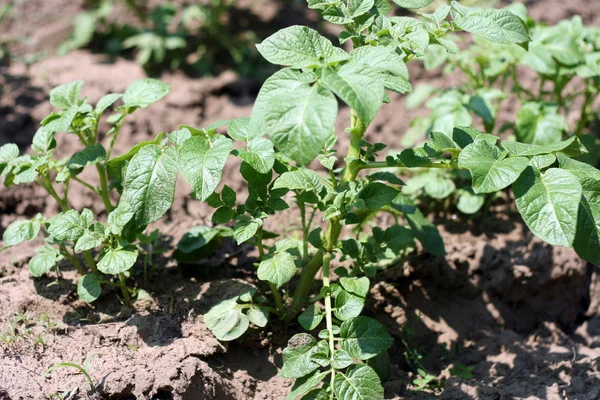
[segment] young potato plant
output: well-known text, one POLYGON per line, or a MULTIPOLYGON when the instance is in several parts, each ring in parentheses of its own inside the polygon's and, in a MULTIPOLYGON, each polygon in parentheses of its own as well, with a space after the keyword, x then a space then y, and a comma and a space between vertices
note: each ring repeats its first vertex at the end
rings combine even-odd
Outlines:
POLYGON ((82 275, 78 282, 78 295, 85 301, 91 302, 100 297, 104 284, 120 286, 126 304, 132 305, 126 281, 138 257, 137 245, 148 246, 155 239, 142 235, 146 226, 164 215, 173 200, 175 185, 166 178, 178 175, 175 148, 167 146, 167 141, 160 133, 155 140, 141 143, 122 156, 111 157, 121 128, 127 116, 140 108, 144 108, 165 96, 169 90, 168 84, 153 79, 137 80, 122 94, 109 94, 101 98, 94 108, 80 95, 83 82, 77 81, 54 88, 50 93, 50 102, 57 110, 43 120, 33 139, 32 146, 33 154, 19 155, 19 149, 14 143, 0 147, 0 173, 6 187, 34 182, 42 187, 56 200, 61 212, 49 219, 39 214, 29 220, 17 220, 7 227, 3 235, 5 246, 14 246, 26 240, 35 240, 43 226, 46 236, 46 245, 38 249, 37 254, 28 264, 33 277, 40 277, 55 267, 58 273, 58 262, 66 258, 82 275), (70 207, 70 189, 73 184, 81 185, 100 198, 104 208, 105 222, 101 222, 90 209, 75 210, 70 207), (53 156, 57 145, 56 133, 76 135, 82 146, 81 150, 63 160, 53 156), (104 135, 99 130, 104 112, 120 100, 122 104, 115 108, 116 113, 105 119, 110 128, 104 135), (83 179, 81 174, 86 167, 96 167, 99 185, 83 179), (154 195, 165 197, 152 202, 146 202, 149 190, 155 191, 154 195), (132 173, 124 173, 129 162, 133 165, 132 173), (117 204, 113 203, 114 194, 120 195, 117 204), (109 143, 107 147, 101 143, 106 138, 109 143), (79 254, 84 259, 84 265, 79 261, 79 254))

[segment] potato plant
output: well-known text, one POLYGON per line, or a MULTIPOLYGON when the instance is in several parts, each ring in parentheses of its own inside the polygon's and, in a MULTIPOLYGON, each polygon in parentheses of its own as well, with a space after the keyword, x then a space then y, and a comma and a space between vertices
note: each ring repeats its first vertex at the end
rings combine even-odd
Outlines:
MULTIPOLYGON (((307 331, 293 335, 283 353, 281 376, 296 380, 288 399, 384 399, 380 367, 394 341, 382 324, 362 313, 370 288, 370 280, 381 268, 405 256, 419 245, 432 254, 445 255, 441 236, 409 197, 402 193, 399 173, 415 168, 464 171, 470 175, 473 193, 494 193, 511 187, 520 214, 533 233, 552 245, 574 247, 581 257, 597 265, 600 236, 600 171, 574 158, 588 152, 577 136, 544 144, 505 140, 471 127, 455 126, 448 132, 432 131, 425 145, 380 158, 387 144, 365 141, 365 133, 384 103, 389 102, 387 90, 403 94, 412 90, 406 63, 427 55, 430 45, 441 45, 449 54, 460 51, 449 35, 461 29, 501 45, 517 44, 526 50, 531 40, 526 22, 509 11, 465 7, 452 1, 423 18, 387 16, 392 8, 386 0, 309 0, 308 5, 328 21, 341 26, 340 42, 352 48, 348 53, 309 27, 293 26, 278 31, 256 47, 268 62, 285 67, 266 80, 258 95, 250 117, 218 122, 201 129, 188 126, 139 144, 123 156, 111 158, 114 141, 126 115, 165 96, 168 87, 153 80, 137 81, 125 93, 114 117, 108 152, 99 142, 98 121, 103 111, 121 96, 114 94, 94 109, 78 98, 81 82, 55 88, 50 99, 61 111, 44 120, 32 146, 37 155, 19 156, 15 145, 0 148, 0 167, 8 184, 37 181, 55 198, 64 212, 48 220, 41 216, 11 225, 4 234, 7 246, 35 237, 43 224, 52 246, 45 246, 29 264, 33 274, 42 275, 64 256, 77 266, 79 261, 73 252, 81 252, 89 267, 78 286, 83 300, 93 300, 100 295, 100 284, 109 282, 99 272, 117 276, 122 286, 137 257, 136 236, 171 208, 178 173, 191 185, 193 197, 214 207, 213 228, 193 228, 180 242, 175 256, 183 260, 202 255, 208 245, 230 236, 238 243, 253 243, 258 251, 257 277, 265 286, 220 302, 204 316, 204 322, 220 341, 239 339, 252 325, 266 327, 271 314, 287 322, 296 320, 307 331), (98 222, 89 210, 71 210, 68 205, 68 184, 77 180, 104 199, 108 222, 98 222), (265 219, 288 211, 293 204, 301 221, 299 238, 281 238, 265 229, 265 219), (239 203, 236 192, 227 185, 217 192, 229 156, 241 159, 240 176, 247 182, 248 197, 239 203), (54 132, 77 133, 85 148, 67 160, 53 160, 54 132), (346 132, 335 132, 339 100, 349 106, 350 118, 346 132), (79 179, 78 173, 91 164, 101 173, 99 188, 79 179), (384 229, 369 222, 383 214, 391 215, 397 223, 384 229), (339 156, 335 150, 338 137, 349 136, 348 150, 339 156), (65 196, 59 196, 51 182, 63 183, 65 196), (227 135, 218 130, 227 125, 227 135), (118 192, 120 202, 112 204, 118 192)), ((394 0, 403 8, 420 8, 433 0, 394 0)))

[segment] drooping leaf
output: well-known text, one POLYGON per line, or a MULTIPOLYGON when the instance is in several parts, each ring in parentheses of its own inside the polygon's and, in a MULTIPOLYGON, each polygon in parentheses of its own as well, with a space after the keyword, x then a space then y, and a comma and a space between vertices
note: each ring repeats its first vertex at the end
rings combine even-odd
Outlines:
POLYGON ((530 230, 537 236, 552 245, 571 247, 575 237, 579 205, 582 194, 582 187, 577 178, 568 171, 556 168, 550 168, 542 174, 529 166, 513 185, 513 191, 515 195, 517 208, 530 230))
POLYGON ((600 181, 591 178, 585 177, 581 179, 582 193, 581 202, 579 206, 576 233, 574 243, 574 247, 580 257, 592 263, 597 266, 600 266, 600 254, 598 250, 600 247, 600 181))
POLYGON ((78 279, 77 284, 77 292, 80 299, 86 302, 90 303, 98 299, 102 292, 101 284, 102 276, 92 273, 83 276, 78 279))
POLYGON ((268 322, 268 318, 269 312, 268 308, 264 307, 254 306, 254 305, 248 308, 247 315, 250 322, 259 327, 265 327, 268 322))
POLYGON ((393 340, 383 325, 377 321, 368 317, 360 316, 343 322, 340 328, 340 337, 344 339, 341 343, 342 349, 346 351, 353 357, 360 360, 366 360, 375 356, 389 349, 393 345, 393 340))
POLYGON ((235 298, 223 301, 212 308, 209 312, 204 315, 204 323, 219 340, 226 341, 235 340, 244 334, 247 330, 250 322, 248 316, 242 313, 237 301, 237 297, 235 298))
POLYGON ((134 212, 133 220, 136 226, 144 226, 161 218, 169 209, 173 203, 178 169, 177 156, 175 149, 171 147, 163 148, 157 145, 149 145, 140 149, 138 153, 134 155, 129 163, 123 184, 122 201, 127 202, 134 212))
POLYGON ((138 255, 138 251, 133 251, 121 249, 104 248, 101 254, 97 266, 98 270, 106 274, 112 274, 114 275, 128 271, 136 262, 138 255))
POLYGON ((29 262, 29 270, 32 276, 39 277, 50 270, 56 263, 63 259, 63 257, 58 250, 53 247, 47 246, 43 246, 37 250, 37 254, 29 262))
POLYGON ((384 391, 378 375, 370 366, 363 364, 356 365, 352 365, 344 372, 336 372, 333 389, 337 399, 342 400, 384 400, 384 391))
POLYGON ((477 141, 465 147, 461 152, 458 159, 458 163, 459 167, 468 169, 471 172, 473 189, 476 194, 496 192, 505 188, 515 181, 528 165, 529 161, 526 157, 512 157, 506 158, 498 147, 482 140, 483 141, 477 141))
MULTIPOLYGON (((312 389, 316 387, 329 373, 329 371, 322 372, 316 371, 313 373, 297 379, 292 388, 290 392, 286 398, 286 400, 296 400, 300 396, 304 395, 312 389)), ((304 399, 304 397, 301 398, 304 399)))
POLYGON ((351 61, 336 70, 330 67, 324 69, 321 76, 323 83, 345 102, 355 110, 364 124, 369 125, 381 107, 384 92, 383 87, 383 82, 377 70, 359 62, 351 61))
POLYGON ((563 116, 559 114, 556 108, 543 108, 539 103, 533 102, 523 104, 517 113, 516 122, 517 129, 515 133, 519 142, 541 145, 547 145, 560 142, 568 127, 566 122, 563 116))
POLYGON ((72 175, 77 175, 82 172, 84 167, 97 164, 103 161, 106 157, 106 152, 103 146, 99 143, 92 145, 88 146, 82 150, 77 152, 72 156, 67 165, 72 175))
POLYGON ((123 102, 125 107, 135 107, 144 108, 150 105, 166 96, 170 89, 170 85, 166 83, 155 79, 147 78, 134 81, 126 90, 123 96, 123 102))
POLYGON ((498 137, 487 133, 482 132, 474 128, 468 127, 453 127, 452 139, 460 148, 464 148, 475 141, 482 140, 486 141, 492 145, 495 145, 498 140, 498 137))
POLYGON ((112 93, 104 96, 97 102, 95 110, 96 114, 99 115, 103 114, 103 112, 111 106, 118 100, 122 97, 123 97, 123 94, 118 94, 112 93))
POLYGON ((466 190, 462 189, 459 193, 457 204, 457 209, 463 213, 468 214, 475 214, 480 210, 483 205, 485 201, 485 197, 483 195, 475 194, 470 190, 466 190))
POLYGON ((557 156, 559 163, 560 168, 567 170, 573 174, 581 179, 586 177, 591 178, 596 180, 600 180, 600 171, 592 166, 586 163, 572 159, 568 157, 562 153, 557 153, 557 156))
POLYGON ((284 251, 275 254, 272 258, 262 261, 259 266, 257 273, 259 279, 268 281, 279 287, 288 282, 294 277, 297 271, 293 256, 289 253, 284 251))
POLYGON ((179 169, 185 179, 191 186, 199 200, 204 201, 211 195, 219 184, 224 166, 233 145, 231 139, 218 135, 211 144, 206 137, 200 136, 194 136, 186 141, 178 148, 179 164, 179 169))
POLYGON ((312 304, 298 317, 298 321, 305 330, 310 331, 316 328, 320 324, 324 317, 324 314, 320 307, 316 304, 312 304))
POLYGON ((573 157, 579 156, 587 153, 587 149, 583 145, 577 137, 574 136, 564 141, 558 141, 544 145, 540 145, 524 143, 512 141, 503 141, 501 144, 504 149, 511 155, 524 156, 533 156, 547 154, 551 154, 561 152, 568 156, 573 157))
POLYGON ((323 37, 316 31, 310 28, 303 26, 294 25, 278 31, 256 46, 258 50, 265 59, 273 64, 284 65, 299 69, 318 65, 322 63, 329 63, 342 61, 349 58, 348 54, 342 49, 333 46, 329 40, 323 37))

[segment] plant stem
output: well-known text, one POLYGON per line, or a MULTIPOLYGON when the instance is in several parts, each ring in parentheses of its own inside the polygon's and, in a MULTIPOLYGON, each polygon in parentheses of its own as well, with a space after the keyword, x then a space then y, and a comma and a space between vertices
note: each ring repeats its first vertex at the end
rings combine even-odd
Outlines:
POLYGON ((123 273, 119 273, 119 285, 122 291, 122 293, 124 297, 125 303, 128 307, 133 308, 133 307, 129 294, 126 284, 126 279, 124 274, 123 273))
POLYGON ((411 167, 388 165, 386 161, 380 161, 376 162, 371 162, 364 164, 357 164, 354 168, 357 172, 364 169, 394 168, 398 169, 403 168, 403 169, 410 168, 411 171, 417 171, 420 169, 433 169, 431 168, 440 169, 462 169, 458 165, 454 163, 444 162, 431 162, 423 165, 419 167, 411 167))
POLYGON ((115 127, 115 129, 112 137, 110 143, 109 148, 105 159, 107 162, 110 158, 117 138, 121 128, 127 115, 127 110, 124 110, 121 118, 115 127))
POLYGON ((53 197, 60 207, 62 212, 68 211, 68 206, 66 202, 62 200, 55 190, 49 177, 46 172, 42 174, 43 181, 36 181, 41 186, 53 197))
POLYGON ((69 260, 78 271, 81 275, 85 275, 85 272, 81 264, 75 255, 71 254, 63 243, 59 246, 60 248, 60 253, 69 260))
POLYGON ((319 250, 313 257, 310 262, 303 267, 300 277, 300 281, 294 293, 292 304, 288 311, 286 319, 288 321, 294 318, 303 306, 307 298, 311 288, 314 283, 314 278, 321 267, 323 263, 323 257, 324 253, 323 250, 319 250))
POLYGON ((346 160, 347 165, 343 173, 342 181, 353 181, 356 177, 359 171, 356 167, 356 164, 352 161, 360 159, 360 142, 363 137, 367 127, 360 119, 353 108, 351 111, 351 131, 350 144, 347 155, 346 160))
POLYGON ((97 270, 96 263, 90 251, 89 250, 83 252, 84 260, 85 258, 86 262, 90 268, 93 273, 97 273, 98 272, 97 270))
POLYGON ((109 197, 109 193, 106 172, 104 166, 100 164, 96 164, 99 176, 101 189, 99 193, 101 197, 106 208, 107 212, 112 212, 113 208, 111 201, 109 197))
POLYGON ((84 186, 90 190, 97 194, 99 194, 98 190, 94 187, 88 183, 79 178, 75 176, 70 178, 72 179, 84 186))
MULTIPOLYGON (((285 310, 281 296, 276 286, 272 282, 268 282, 269 287, 273 295, 276 305, 278 311, 281 317, 285 315, 285 310)), ((257 237, 256 237, 258 252, 259 250, 259 257, 261 261, 264 256, 264 249, 262 241, 263 232, 263 228, 261 226, 257 232, 257 237)))
MULTIPOLYGON (((332 362, 335 349, 332 315, 332 311, 331 294, 328 289, 330 285, 329 274, 331 257, 331 253, 328 251, 323 258, 323 286, 326 290, 325 291, 326 293, 324 299, 325 308, 326 316, 326 326, 328 331, 329 341, 329 345, 330 359, 332 362)), ((333 388, 334 381, 335 377, 335 369, 331 367, 331 387, 333 388)), ((333 397, 333 389, 332 391, 332 399, 333 397)))
POLYGON ((592 112, 590 110, 593 98, 593 94, 589 84, 586 81, 586 87, 584 100, 584 104, 582 105, 580 117, 576 127, 575 134, 577 137, 581 136, 586 125, 588 115, 592 112))
POLYGON ((306 218, 306 209, 305 204, 303 200, 297 199, 297 203, 299 207, 301 216, 301 220, 303 235, 303 260, 308 260, 308 228, 306 218))

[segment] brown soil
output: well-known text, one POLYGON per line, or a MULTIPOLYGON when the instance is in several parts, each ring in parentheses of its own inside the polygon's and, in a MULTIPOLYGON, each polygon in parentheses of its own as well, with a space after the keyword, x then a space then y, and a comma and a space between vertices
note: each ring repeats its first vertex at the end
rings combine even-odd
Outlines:
MULTIPOLYGON (((595 268, 581 261, 572 250, 549 246, 534 238, 507 204, 499 204, 489 216, 469 221, 453 215, 438 220, 448 254, 445 258, 418 254, 406 262, 388 269, 374 283, 367 312, 385 324, 396 340, 390 352, 391 365, 385 398, 428 399, 440 393, 420 392, 411 384, 414 377, 404 355, 403 339, 423 357, 422 364, 438 378, 447 378, 442 399, 600 399, 600 276, 595 268), (473 380, 450 377, 450 369, 457 362, 473 367, 473 380)), ((109 293, 92 306, 79 301, 75 292, 76 273, 65 262, 61 267, 64 276, 56 285, 51 278, 31 279, 26 266, 41 240, 0 252, 0 329, 6 328, 16 313, 28 315, 30 331, 10 346, 0 346, 0 400, 36 399, 78 386, 77 398, 146 399, 283 399, 293 382, 277 376, 286 339, 301 329, 296 324, 284 325, 274 319, 265 331, 253 330, 242 340, 226 344, 218 342, 205 327, 201 317, 213 304, 254 283, 253 248, 226 243, 200 267, 178 268, 166 252, 160 262, 164 267, 152 272, 148 290, 150 297, 137 303, 135 312, 120 307, 115 295, 109 293), (86 392, 86 378, 65 367, 42 377, 42 373, 56 362, 82 363, 93 354, 89 370, 102 395, 86 392), (42 335, 47 345, 36 344, 35 335, 42 335)), ((92 103, 108 92, 118 92, 145 74, 135 63, 124 59, 113 60, 81 50, 62 57, 49 57, 27 69, 19 65, 2 67, 0 79, 0 143, 17 142, 25 152, 41 119, 51 112, 47 94, 52 86, 78 79, 85 80, 84 93, 92 103)), ((177 72, 160 77, 173 86, 165 101, 135 113, 123 129, 116 152, 120 153, 161 131, 171 131, 181 124, 202 126, 216 120, 249 115, 257 85, 227 71, 213 78, 193 79, 177 72)), ((68 22, 81 8, 80 2, 27 0, 22 3, 22 19, 8 27, 11 33, 30 36, 46 46, 58 43, 68 29, 68 22)), ((164 245, 171 248, 188 228, 210 222, 209 207, 188 198, 188 188, 183 181, 178 186, 173 210, 154 226, 164 232, 164 245)), ((14 220, 41 212, 51 216, 59 210, 40 188, 24 186, 2 190, 0 197, 0 234, 14 220)), ((396 148, 412 117, 426 113, 422 108, 404 114, 404 97, 396 96, 385 106, 367 134, 396 148)), ((551 23, 580 13, 588 24, 600 24, 600 11, 595 0, 539 1, 527 1, 532 16, 551 23)), ((265 1, 253 4, 252 11, 273 23, 273 31, 290 19, 290 9, 265 1)), ((244 199, 244 186, 233 161, 226 168, 223 179, 244 199)), ((410 65, 414 81, 424 80, 440 86, 449 84, 438 72, 425 73, 416 65, 410 65)), ((99 201, 82 190, 70 206, 100 210, 99 201)), ((60 137, 59 156, 71 153, 78 147, 73 137, 60 137)), ((342 109, 338 127, 342 131, 349 112, 342 109)), ((288 220, 273 221, 272 229, 282 231, 288 220)), ((298 18, 314 20, 312 14, 298 18)))

